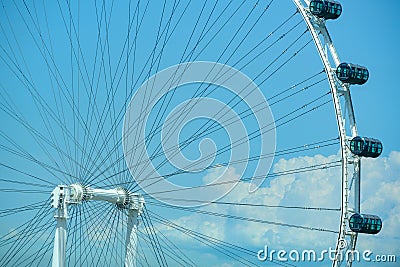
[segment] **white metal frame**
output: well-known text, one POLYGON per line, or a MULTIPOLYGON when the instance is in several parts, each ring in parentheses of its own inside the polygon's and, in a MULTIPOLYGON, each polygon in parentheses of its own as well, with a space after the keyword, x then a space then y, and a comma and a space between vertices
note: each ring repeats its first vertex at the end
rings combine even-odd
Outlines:
POLYGON ((330 85, 336 116, 339 134, 341 150, 342 167, 341 218, 335 256, 332 266, 335 267, 340 266, 346 259, 346 266, 350 267, 353 259, 344 257, 345 249, 354 250, 355 248, 358 234, 348 229, 348 224, 350 212, 360 213, 360 177, 361 167, 359 157, 353 157, 347 145, 350 136, 354 137, 358 135, 350 93, 349 84, 342 83, 336 79, 335 72, 337 67, 341 62, 325 24, 325 20, 312 15, 308 8, 310 1, 304 0, 303 4, 301 0, 293 0, 299 11, 303 17, 311 34, 325 69, 326 74, 330 85), (353 180, 354 206, 351 210, 349 206, 349 199, 351 186, 353 180), (345 119, 342 111, 344 108, 348 115, 349 123, 349 129, 346 128, 345 119), (349 166, 353 164, 353 175, 350 181, 349 166), (345 104, 343 108, 339 96, 343 96, 345 104), (332 66, 329 57, 330 56, 333 62, 333 68, 332 66), (346 248, 342 246, 346 244, 346 248))
POLYGON ((138 218, 142 211, 144 206, 144 198, 138 194, 131 193, 122 188, 108 189, 96 189, 78 184, 73 184, 69 186, 65 185, 60 185, 55 188, 52 193, 52 199, 51 206, 56 209, 54 216, 57 222, 54 240, 54 245, 52 263, 52 267, 64 267, 66 260, 67 223, 68 215, 68 206, 82 203, 84 201, 95 200, 108 202, 114 204, 123 209, 127 210, 128 217, 127 220, 127 229, 125 262, 124 267, 136 267, 137 236, 137 228, 139 223, 138 218))

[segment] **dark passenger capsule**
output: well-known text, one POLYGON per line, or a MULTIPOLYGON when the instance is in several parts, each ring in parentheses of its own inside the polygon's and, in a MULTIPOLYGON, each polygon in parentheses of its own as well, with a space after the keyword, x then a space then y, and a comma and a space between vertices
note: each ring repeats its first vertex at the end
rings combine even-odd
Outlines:
POLYGON ((382 153, 383 148, 382 144, 379 140, 375 139, 357 136, 350 141, 350 149, 352 153, 359 156, 376 158, 377 157, 382 153))
POLYGON ((353 232, 371 234, 375 234, 379 233, 382 227, 382 221, 379 217, 375 215, 359 214, 353 214, 350 218, 349 222, 349 226, 350 228, 353 232))
POLYGON ((342 12, 342 8, 341 4, 335 1, 331 0, 312 0, 310 3, 309 8, 311 13, 316 16, 320 18, 329 19, 336 19, 340 16, 342 12))
POLYGON ((354 64, 348 63, 342 63, 337 67, 336 72, 337 78, 341 81, 347 83, 353 84, 357 84, 361 85, 365 83, 368 79, 369 78, 369 74, 368 69, 362 66, 354 64))

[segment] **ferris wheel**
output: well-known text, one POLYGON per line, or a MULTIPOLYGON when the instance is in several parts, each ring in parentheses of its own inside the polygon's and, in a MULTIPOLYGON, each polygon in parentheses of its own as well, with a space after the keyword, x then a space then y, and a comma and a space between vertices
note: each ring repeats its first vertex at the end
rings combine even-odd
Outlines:
POLYGON ((207 266, 227 264, 231 266, 296 266, 296 259, 283 261, 261 250, 262 261, 257 253, 267 243, 278 250, 286 245, 293 247, 302 242, 324 248, 334 246, 332 262, 332 266, 353 266, 358 234, 378 234, 383 226, 379 216, 365 213, 360 207, 361 157, 377 158, 382 152, 382 143, 378 140, 358 133, 349 86, 365 84, 369 77, 368 68, 353 62, 341 61, 326 27, 327 20, 333 22, 342 14, 342 5, 334 0, 290 1, 162 1, 99 1, 5 2, 0 9, 1 129, 1 193, 0 224, 2 228, 0 243, 0 266, 207 266))

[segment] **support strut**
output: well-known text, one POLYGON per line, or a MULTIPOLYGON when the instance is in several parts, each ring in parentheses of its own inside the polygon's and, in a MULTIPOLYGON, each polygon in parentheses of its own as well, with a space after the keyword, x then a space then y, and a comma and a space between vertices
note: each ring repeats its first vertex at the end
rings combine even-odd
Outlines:
POLYGON ((139 222, 138 218, 143 210, 144 204, 144 198, 138 194, 129 192, 123 188, 107 189, 97 189, 81 185, 82 184, 73 184, 68 186, 64 185, 59 185, 53 190, 51 200, 51 206, 56 209, 54 216, 57 222, 54 240, 54 245, 52 263, 52 267, 64 267, 66 260, 67 223, 68 215, 68 206, 80 204, 85 201, 103 201, 116 204, 119 209, 127 210, 127 231, 125 261, 125 267, 136 267, 137 234, 137 230, 139 222))

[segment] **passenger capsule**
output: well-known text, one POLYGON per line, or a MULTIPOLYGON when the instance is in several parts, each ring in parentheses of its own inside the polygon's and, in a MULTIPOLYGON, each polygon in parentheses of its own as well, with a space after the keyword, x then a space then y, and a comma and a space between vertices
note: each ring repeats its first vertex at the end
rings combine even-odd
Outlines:
POLYGON ((329 19, 336 19, 340 16, 342 12, 342 8, 341 4, 335 1, 331 0, 312 0, 310 3, 309 8, 311 13, 316 16, 320 18, 329 19))
POLYGON ((375 139, 357 136, 350 141, 350 149, 352 153, 359 156, 376 158, 377 157, 382 153, 383 148, 382 144, 379 140, 375 139))
POLYGON ((375 234, 379 233, 382 227, 382 221, 379 217, 375 215, 359 214, 353 214, 350 218, 349 222, 349 226, 350 228, 353 232, 371 234, 375 234))
POLYGON ((355 64, 347 63, 342 63, 337 67, 336 72, 337 78, 341 81, 346 83, 363 85, 368 79, 369 77, 369 72, 367 68, 355 64))

